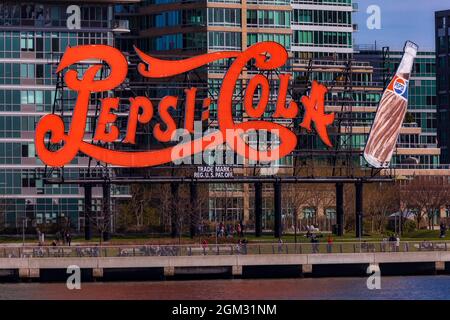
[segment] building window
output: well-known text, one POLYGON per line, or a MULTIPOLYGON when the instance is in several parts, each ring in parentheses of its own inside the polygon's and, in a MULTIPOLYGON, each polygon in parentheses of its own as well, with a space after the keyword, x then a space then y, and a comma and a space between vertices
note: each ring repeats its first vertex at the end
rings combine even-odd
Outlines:
POLYGON ((37 90, 36 91, 32 90, 22 90, 21 93, 21 104, 43 104, 44 101, 43 100, 44 96, 43 91, 37 90))
POLYGON ((210 49, 225 50, 241 50, 241 33, 235 32, 219 32, 213 31, 215 32, 209 32, 209 41, 208 46, 210 49))
POLYGON ((241 10, 232 8, 208 8, 208 25, 221 26, 232 26, 241 27, 241 10))
POLYGON ((248 33, 247 40, 248 47, 256 43, 264 41, 273 41, 279 43, 289 50, 291 45, 291 35, 289 34, 278 34, 258 33, 248 33))
POLYGON ((20 40, 20 50, 23 51, 34 51, 34 37, 33 33, 29 32, 27 33, 21 33, 20 40))
POLYGON ((352 43, 351 32, 339 32, 317 31, 298 31, 294 31, 293 45, 301 45, 319 47, 341 47, 352 48, 352 43))
POLYGON ((241 3, 241 0, 208 0, 208 2, 212 2, 227 3, 241 3))
POLYGON ((351 11, 341 11, 319 10, 313 10, 293 9, 293 15, 292 24, 322 25, 335 26, 351 26, 352 22, 351 17, 351 11))
POLYGON ((34 79, 35 77, 35 65, 33 64, 21 64, 20 67, 20 76, 21 78, 34 79))
POLYGON ((257 27, 262 28, 266 27, 269 28, 290 28, 290 11, 261 10, 247 10, 247 25, 250 27, 257 27))

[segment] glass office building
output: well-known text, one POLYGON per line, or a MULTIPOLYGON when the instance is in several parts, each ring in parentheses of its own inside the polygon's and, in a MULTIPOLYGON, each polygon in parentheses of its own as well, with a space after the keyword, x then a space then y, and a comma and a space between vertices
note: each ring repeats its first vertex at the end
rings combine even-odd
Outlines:
MULTIPOLYGON (((62 94, 65 102, 66 116, 70 116, 70 109, 74 102, 76 95, 72 92, 56 93, 57 77, 55 71, 59 60, 66 47, 87 44, 97 44, 114 45, 112 28, 113 16, 113 4, 102 4, 85 1, 74 7, 72 2, 67 1, 33 2, 20 2, 2 1, 0 5, 0 220, 0 229, 16 230, 36 224, 45 230, 45 225, 61 223, 70 224, 72 230, 80 230, 83 225, 83 189, 75 185, 51 185, 43 183, 45 167, 37 157, 33 141, 37 122, 42 116, 51 112, 58 94, 62 94), (79 24, 73 22, 74 13, 79 24)), ((65 177, 77 178, 87 169, 87 158, 80 155, 64 170, 65 177)), ((93 212, 101 211, 102 193, 99 188, 94 188, 93 212)), ((60 175, 60 171, 56 170, 52 173, 53 178, 60 175)), ((115 195, 115 199, 127 195, 115 195)))
MULTIPOLYGON (((145 51, 163 54, 168 51, 172 54, 178 53, 186 55, 209 51, 226 50, 242 50, 257 42, 266 41, 277 41, 289 49, 291 40, 291 9, 290 2, 286 0, 220 0, 198 1, 164 0, 147 0, 133 6, 116 6, 116 17, 126 16, 129 21, 132 34, 138 47, 145 51)), ((126 40, 131 36, 126 36, 120 42, 121 49, 132 51, 132 43, 126 40)))
POLYGON ((438 141, 442 151, 441 154, 441 163, 450 164, 450 128, 449 124, 450 120, 450 40, 450 10, 440 11, 435 13, 436 47, 437 79, 437 104, 438 126, 438 141))
POLYGON ((316 59, 326 57, 332 57, 336 59, 348 59, 353 52, 353 35, 354 27, 352 23, 352 13, 355 9, 357 5, 352 4, 352 0, 292 0, 292 19, 291 26, 293 31, 292 42, 292 50, 294 57, 302 59, 316 59))

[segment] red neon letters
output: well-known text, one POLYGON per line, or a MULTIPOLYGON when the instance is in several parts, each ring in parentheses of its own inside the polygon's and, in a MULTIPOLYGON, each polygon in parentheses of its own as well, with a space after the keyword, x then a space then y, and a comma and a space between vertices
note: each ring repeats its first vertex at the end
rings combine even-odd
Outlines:
MULTIPOLYGON (((233 119, 233 96, 236 84, 242 71, 252 59, 259 70, 274 70, 284 65, 288 57, 286 50, 278 43, 270 42, 263 42, 254 45, 243 52, 219 52, 206 54, 179 61, 167 61, 154 58, 135 48, 142 61, 138 66, 138 70, 143 76, 151 78, 171 77, 194 69, 214 61, 234 57, 234 61, 224 77, 217 102, 218 122, 219 127, 217 131, 189 142, 194 154, 225 142, 236 152, 248 159, 259 161, 272 161, 285 156, 292 152, 297 142, 296 135, 286 127, 274 122, 258 120, 266 111, 269 100, 270 90, 268 79, 261 74, 254 76, 248 84, 244 98, 244 109, 250 118, 247 122, 235 123, 233 119), (240 134, 226 135, 230 132, 245 132, 249 130, 277 130, 280 142, 276 150, 277 158, 273 158, 274 150, 256 150, 246 143, 240 134), (253 103, 254 94, 259 89, 261 94, 256 107, 253 103), (245 149, 235 147, 243 144, 245 149)), ((37 125, 35 140, 37 154, 44 163, 51 166, 60 167, 69 163, 80 151, 100 161, 114 165, 132 167, 154 166, 174 161, 187 156, 183 154, 174 159, 173 146, 157 150, 133 152, 107 149, 84 141, 89 101, 91 93, 112 90, 124 81, 128 71, 128 64, 122 53, 115 48, 103 45, 84 45, 67 49, 58 67, 57 73, 73 64, 88 59, 104 61, 111 68, 108 77, 102 80, 95 80, 95 76, 101 67, 97 64, 90 66, 80 80, 76 70, 67 70, 64 79, 69 89, 79 92, 73 112, 70 128, 66 129, 62 118, 54 114, 43 116, 37 125), (46 137, 49 132, 52 144, 62 144, 57 151, 47 149, 46 137)), ((163 125, 155 124, 153 131, 154 137, 161 142, 169 142, 177 126, 169 111, 180 107, 178 97, 168 96, 162 98, 155 111, 151 101, 146 97, 129 98, 130 108, 126 135, 123 143, 135 144, 137 123, 145 124, 151 120, 155 112, 159 114, 163 125)), ((303 97, 301 101, 305 109, 305 115, 301 126, 311 131, 311 121, 325 145, 332 146, 326 128, 333 122, 334 114, 324 114, 324 97, 327 89, 322 85, 314 81, 309 97, 303 97)), ((119 128, 114 124, 117 116, 112 112, 118 108, 119 99, 110 97, 102 99, 100 113, 95 130, 94 140, 102 142, 113 142, 119 138, 119 128)), ((290 75, 283 74, 279 76, 278 99, 273 117, 292 119, 298 115, 298 105, 294 100, 287 103, 286 99, 290 75)), ((196 88, 186 88, 184 129, 192 134, 194 130, 194 119, 196 88)), ((202 120, 208 119, 211 100, 208 96, 203 102, 202 120)))

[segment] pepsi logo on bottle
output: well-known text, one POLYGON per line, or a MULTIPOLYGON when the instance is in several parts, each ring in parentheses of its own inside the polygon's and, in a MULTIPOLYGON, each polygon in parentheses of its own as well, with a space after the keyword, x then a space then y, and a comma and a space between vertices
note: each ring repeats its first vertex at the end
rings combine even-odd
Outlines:
POLYGON ((392 81, 391 82, 387 89, 393 92, 397 95, 401 97, 406 100, 408 99, 408 81, 401 77, 396 75, 392 81))

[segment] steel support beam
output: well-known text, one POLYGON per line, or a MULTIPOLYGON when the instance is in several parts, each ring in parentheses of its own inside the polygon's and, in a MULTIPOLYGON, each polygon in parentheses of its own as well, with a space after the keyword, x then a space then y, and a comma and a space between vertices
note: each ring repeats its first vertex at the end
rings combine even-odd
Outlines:
POLYGON ((194 238, 197 232, 199 218, 200 212, 197 212, 201 209, 199 208, 198 207, 198 192, 197 183, 191 181, 190 186, 190 209, 191 209, 189 222, 190 220, 190 238, 194 238))
MULTIPOLYGON (((144 178, 117 178, 109 180, 110 183, 118 185, 123 184, 137 184, 142 183, 146 184, 151 183, 189 183, 193 182, 200 183, 271 183, 279 182, 284 183, 328 183, 332 184, 337 183, 349 183, 353 184, 359 182, 365 183, 384 182, 392 182, 395 180, 391 177, 382 178, 378 177, 360 177, 356 178, 346 177, 338 178, 340 177, 295 177, 291 176, 269 177, 262 177, 242 176, 231 178, 214 178, 202 179, 190 177, 166 177, 154 176, 156 177, 144 178)), ((85 184, 100 185, 105 181, 101 179, 55 179, 51 178, 43 180, 48 184, 77 184, 81 185, 85 184)))
POLYGON ((171 237, 174 238, 178 237, 180 233, 179 222, 179 214, 178 210, 179 202, 178 204, 179 198, 179 183, 172 182, 170 186, 171 186, 171 193, 172 197, 171 208, 171 237))
POLYGON ((109 182, 104 182, 102 190, 103 196, 103 219, 102 223, 103 235, 103 240, 105 241, 109 241, 111 236, 111 195, 110 197, 111 191, 111 186, 109 182))
POLYGON ((336 183, 336 235, 341 237, 344 233, 344 187, 343 183, 336 183))
POLYGON ((255 194, 254 201, 255 201, 254 205, 255 211, 255 236, 257 237, 261 237, 262 233, 262 200, 263 202, 262 195, 262 183, 258 183, 260 182, 254 184, 255 194))
POLYGON ((91 216, 92 200, 92 186, 89 184, 85 184, 84 187, 84 226, 85 240, 91 240, 92 238, 91 222, 90 220, 91 216))
POLYGON ((355 184, 355 212, 356 216, 355 217, 355 221, 356 237, 358 238, 363 236, 363 183, 359 182, 355 184))
POLYGON ((279 182, 275 182, 274 185, 274 237, 276 238, 280 238, 282 234, 282 223, 281 218, 282 214, 281 203, 281 183, 279 182))

